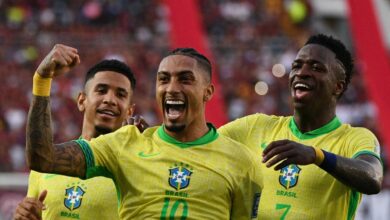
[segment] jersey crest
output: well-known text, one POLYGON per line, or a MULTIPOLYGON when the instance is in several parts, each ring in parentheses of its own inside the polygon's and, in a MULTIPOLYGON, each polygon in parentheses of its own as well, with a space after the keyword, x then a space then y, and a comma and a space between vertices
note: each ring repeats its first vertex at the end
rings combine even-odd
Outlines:
POLYGON ((294 187, 298 182, 299 174, 301 170, 297 165, 291 164, 293 165, 289 165, 282 168, 280 172, 279 179, 280 184, 287 189, 294 187))
POLYGON ((175 165, 173 168, 169 169, 169 177, 168 181, 170 186, 177 190, 177 191, 185 188, 189 186, 192 172, 188 166, 189 165, 184 166, 182 163, 179 165, 175 165))
POLYGON ((69 209, 71 211, 80 207, 81 205, 82 199, 85 192, 81 187, 77 186, 71 186, 65 190, 65 196, 64 203, 65 207, 69 209))

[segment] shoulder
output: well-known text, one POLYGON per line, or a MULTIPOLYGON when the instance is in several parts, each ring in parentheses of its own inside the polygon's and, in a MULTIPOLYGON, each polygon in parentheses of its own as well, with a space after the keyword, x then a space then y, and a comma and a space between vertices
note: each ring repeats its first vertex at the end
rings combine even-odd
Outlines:
POLYGON ((250 159, 251 161, 255 158, 252 156, 254 156, 253 152, 245 145, 225 135, 219 133, 219 137, 215 140, 218 141, 217 144, 224 148, 225 151, 229 153, 234 157, 246 160, 249 162, 251 162, 247 160, 250 159))
POLYGON ((32 170, 31 170, 29 174, 28 180, 29 184, 28 188, 30 188, 32 184, 33 185, 39 184, 39 183, 43 178, 45 174, 46 173, 42 173, 32 170))
POLYGON ((43 174, 44 176, 44 173, 36 172, 38 171, 31 170, 29 176, 31 178, 40 178, 43 174))
POLYGON ((126 125, 113 132, 104 135, 100 135, 99 137, 91 139, 91 142, 95 141, 98 142, 104 141, 115 142, 118 140, 122 140, 120 141, 124 143, 130 139, 133 139, 137 137, 142 135, 142 134, 135 125, 126 125))
POLYGON ((144 130, 142 134, 143 134, 144 137, 152 137, 154 133, 156 133, 158 129, 160 126, 153 126, 155 127, 150 127, 144 130))
POLYGON ((286 117, 282 116, 268 115, 260 113, 256 113, 256 114, 249 115, 235 120, 219 128, 220 131, 224 133, 227 131, 231 131, 235 132, 239 130, 242 132, 249 132, 255 128, 257 129, 272 128, 280 124, 288 123, 291 118, 291 116, 286 117))
POLYGON ((362 127, 354 127, 349 124, 343 124, 344 129, 346 136, 346 137, 354 139, 368 139, 366 138, 373 139, 377 139, 375 135, 369 129, 362 127))
POLYGON ((275 122, 280 121, 286 120, 287 119, 291 117, 288 117, 280 116, 261 114, 263 113, 257 113, 255 114, 250 115, 240 118, 239 118, 227 124, 228 125, 232 125, 241 123, 245 123, 249 125, 262 124, 266 124, 275 122))
POLYGON ((343 124, 344 130, 344 134, 340 137, 344 138, 344 142, 345 142, 347 146, 350 146, 358 152, 357 154, 361 154, 362 152, 371 151, 375 152, 375 153, 378 157, 380 153, 380 144, 376 136, 369 129, 361 127, 352 127, 351 125, 347 124, 343 124))

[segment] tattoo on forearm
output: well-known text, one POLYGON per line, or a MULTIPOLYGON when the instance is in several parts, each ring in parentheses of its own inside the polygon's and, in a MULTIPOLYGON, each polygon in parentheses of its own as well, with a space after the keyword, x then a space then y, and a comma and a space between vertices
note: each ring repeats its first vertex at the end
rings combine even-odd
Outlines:
POLYGON ((30 168, 43 172, 58 173, 73 176, 84 177, 85 171, 85 165, 84 156, 82 150, 78 147, 77 143, 69 142, 58 145, 53 145, 53 138, 51 126, 52 122, 51 123, 50 102, 49 97, 33 96, 33 98, 28 117, 27 126, 26 148, 27 158, 30 168))
POLYGON ((55 151, 54 155, 55 161, 54 166, 54 170, 57 171, 61 172, 63 174, 72 176, 83 177, 85 176, 85 166, 86 166, 83 152, 80 148, 77 143, 73 142, 66 142, 66 143, 55 145, 55 151))
POLYGON ((49 166, 52 160, 52 149, 51 147, 53 142, 52 140, 51 121, 50 108, 50 104, 49 97, 33 96, 33 98, 30 109, 28 117, 27 126, 26 144, 27 150, 27 158, 31 168, 41 168, 42 171, 49 172, 51 167, 49 166), (47 162, 43 162, 44 159, 47 162))

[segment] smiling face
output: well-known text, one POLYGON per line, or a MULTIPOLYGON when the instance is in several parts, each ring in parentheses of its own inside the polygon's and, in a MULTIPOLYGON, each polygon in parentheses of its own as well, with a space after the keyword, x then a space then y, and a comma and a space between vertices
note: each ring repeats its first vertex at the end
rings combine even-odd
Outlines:
POLYGON ((119 73, 111 71, 99 71, 92 78, 88 80, 85 86, 85 92, 80 93, 78 99, 78 106, 80 111, 84 113, 83 132, 92 133, 96 135, 108 133, 113 131, 121 127, 124 120, 132 113, 131 102, 132 93, 133 93, 129 79, 125 76, 119 73))
POLYGON ((191 57, 183 55, 170 55, 162 60, 158 70, 156 84, 156 98, 163 114, 163 120, 166 130, 173 132, 179 132, 183 131, 187 128, 197 129, 197 126, 206 126, 205 113, 205 105, 207 101, 211 99, 214 89, 214 88, 210 83, 207 74, 203 68, 199 67, 197 60, 191 57))
POLYGON ((308 108, 313 111, 317 111, 320 109, 324 109, 335 110, 337 100, 345 86, 345 82, 341 65, 332 51, 325 47, 314 44, 310 44, 303 47, 298 53, 293 63, 289 78, 289 86, 295 109, 298 110, 302 108, 308 108))

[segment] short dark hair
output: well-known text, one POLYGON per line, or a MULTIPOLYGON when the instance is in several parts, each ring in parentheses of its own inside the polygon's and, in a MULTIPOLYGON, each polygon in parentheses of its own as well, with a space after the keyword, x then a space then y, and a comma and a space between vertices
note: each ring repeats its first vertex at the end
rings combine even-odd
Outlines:
POLYGON ((175 55, 181 55, 188 56, 195 59, 202 68, 207 72, 210 79, 211 81, 212 73, 212 67, 211 63, 208 58, 193 48, 177 48, 173 50, 166 56, 175 55))
POLYGON ((119 73, 127 77, 129 80, 131 84, 131 89, 135 89, 136 84, 136 80, 133 72, 128 65, 125 64, 125 63, 118 60, 112 59, 108 59, 110 60, 103 60, 92 67, 90 68, 86 74, 84 84, 86 84, 90 79, 94 77, 97 72, 106 71, 111 71, 119 73))
MULTIPOLYGON (((305 45, 312 44, 317 44, 325 47, 335 53, 337 59, 342 63, 344 68, 345 68, 345 74, 346 74, 345 78, 346 86, 343 92, 347 89, 348 85, 350 82, 352 75, 354 64, 351 54, 340 40, 336 39, 331 36, 329 36, 322 34, 318 34, 310 37, 305 44, 305 45)), ((342 95, 341 93, 340 96, 342 95)))

